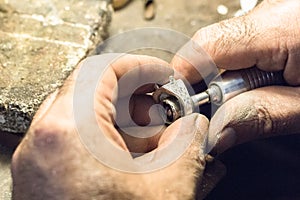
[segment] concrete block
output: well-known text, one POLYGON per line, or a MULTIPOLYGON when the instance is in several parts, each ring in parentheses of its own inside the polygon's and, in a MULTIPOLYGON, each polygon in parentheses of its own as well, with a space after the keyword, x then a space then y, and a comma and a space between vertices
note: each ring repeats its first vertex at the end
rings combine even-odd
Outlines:
POLYGON ((46 0, 41 1, 35 0, 0 0, 0 131, 15 133, 25 133, 28 128, 35 113, 39 106, 46 97, 48 95, 63 84, 63 82, 79 61, 89 54, 95 47, 107 34, 106 30, 111 19, 111 6, 109 0, 46 0))

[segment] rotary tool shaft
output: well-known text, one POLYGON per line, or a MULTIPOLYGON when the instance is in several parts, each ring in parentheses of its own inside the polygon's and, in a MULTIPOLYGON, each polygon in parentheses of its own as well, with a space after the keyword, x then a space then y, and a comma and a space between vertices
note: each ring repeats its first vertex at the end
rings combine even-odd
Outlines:
POLYGON ((269 72, 263 71, 255 67, 250 68, 232 71, 226 71, 218 76, 209 84, 208 89, 204 92, 195 95, 191 97, 194 104, 194 106, 199 106, 209 102, 217 105, 221 105, 231 98, 241 93, 258 88, 266 86, 275 85, 280 85, 284 84, 284 81, 282 71, 276 72, 269 72))
POLYGON ((228 100, 241 93, 261 87, 273 85, 281 85, 285 84, 282 71, 276 72, 269 72, 263 71, 255 67, 251 68, 231 71, 226 71, 220 74, 208 85, 208 89, 206 91, 190 96, 190 95, 183 81, 179 79, 175 80, 174 77, 170 77, 170 82, 160 87, 154 92, 153 97, 156 102, 161 104, 163 108, 162 115, 166 116, 166 124, 170 124, 179 118, 198 111, 199 106, 207 103, 211 103, 220 106, 228 100))

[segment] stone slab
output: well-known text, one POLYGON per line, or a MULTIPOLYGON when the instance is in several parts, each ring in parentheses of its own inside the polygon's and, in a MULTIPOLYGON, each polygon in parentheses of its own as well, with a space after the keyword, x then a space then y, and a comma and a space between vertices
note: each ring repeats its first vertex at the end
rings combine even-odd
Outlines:
POLYGON ((0 131, 14 133, 25 133, 28 128, 35 113, 39 106, 46 97, 48 95, 63 84, 64 79, 68 76, 77 63, 90 53, 95 47, 100 42, 106 37, 106 30, 111 18, 111 6, 109 0, 46 0, 42 1, 34 0, 0 0, 0 131))

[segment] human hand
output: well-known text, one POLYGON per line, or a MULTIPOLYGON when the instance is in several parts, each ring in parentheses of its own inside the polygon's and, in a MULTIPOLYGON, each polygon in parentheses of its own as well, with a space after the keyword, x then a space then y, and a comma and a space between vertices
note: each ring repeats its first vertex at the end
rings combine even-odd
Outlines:
MULTIPOLYGON (((205 68, 205 64, 201 66, 202 62, 201 58, 195 58, 194 51, 203 54, 203 50, 209 55, 218 67, 222 69, 233 70, 251 67, 255 65, 259 68, 266 71, 275 71, 284 70, 283 74, 286 81, 290 86, 300 86, 300 36, 299 32, 300 26, 300 2, 297 0, 265 0, 251 12, 244 16, 234 18, 217 23, 201 29, 193 36, 192 41, 198 45, 186 45, 179 51, 178 55, 174 57, 171 64, 178 72, 182 74, 192 83, 199 82, 202 78, 210 73, 212 68, 205 68), (199 71, 204 73, 199 74, 199 71)), ((300 87, 293 87, 273 86, 258 89, 241 94, 230 100, 220 107, 211 120, 209 130, 209 142, 213 145, 215 140, 219 138, 215 148, 218 153, 220 153, 232 146, 255 139, 283 134, 291 134, 300 132, 300 87)))
MULTIPOLYGON (((136 90, 140 83, 148 80, 163 83, 173 71, 166 62, 152 57, 127 55, 120 58, 109 66, 96 89, 93 104, 95 110, 96 122, 92 120, 94 116, 87 115, 85 111, 89 108, 86 101, 80 104, 83 109, 78 121, 74 120, 73 114, 76 110, 76 102, 73 98, 77 87, 81 88, 81 97, 87 97, 89 89, 94 81, 94 76, 89 76, 89 73, 94 74, 100 68, 99 64, 89 64, 89 59, 76 69, 60 90, 49 97, 40 108, 28 132, 14 154, 12 164, 13 186, 13 195, 15 199, 150 199, 190 199, 194 197, 197 177, 201 177, 205 165, 204 156, 205 141, 208 122, 206 118, 198 114, 194 114, 181 119, 167 128, 161 127, 155 136, 146 138, 135 138, 126 134, 126 128, 133 125, 129 119, 121 117, 129 109, 122 101, 131 95, 129 110, 131 116, 136 123, 145 126, 142 130, 151 129, 147 124, 158 126, 160 120, 155 118, 157 110, 150 111, 151 121, 146 113, 153 103, 151 98, 146 94, 152 91, 153 85, 149 84, 136 90), (164 154, 159 154, 160 150, 166 149, 179 138, 175 151, 179 149, 187 151, 175 162, 156 171, 139 174, 118 171, 99 161, 86 148, 79 136, 81 131, 87 130, 93 132, 95 127, 99 126, 107 138, 116 149, 122 149, 124 158, 114 154, 109 149, 96 145, 96 149, 111 157, 116 157, 120 160, 134 160, 130 155, 129 151, 139 153, 147 153, 135 159, 141 159, 150 154, 151 160, 145 164, 150 164, 156 160, 164 161, 164 154), (80 77, 80 73, 88 72, 88 76, 80 77), (83 66, 87 67, 88 71, 81 71, 83 66), (190 138, 190 144, 184 138, 190 138), (118 126, 114 123, 118 121, 118 126)), ((96 136, 90 140, 97 140, 96 136)), ((95 62, 98 58, 92 58, 95 62)))

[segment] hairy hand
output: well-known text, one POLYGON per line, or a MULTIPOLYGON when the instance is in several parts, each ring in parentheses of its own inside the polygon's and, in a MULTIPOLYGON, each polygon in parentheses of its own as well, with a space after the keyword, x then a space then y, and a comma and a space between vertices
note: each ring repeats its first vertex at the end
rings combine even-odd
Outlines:
MULTIPOLYGON (((126 134, 126 130, 137 130, 142 134, 160 123, 160 119, 156 120, 157 110, 152 110, 150 116, 154 117, 149 121, 148 111, 153 104, 152 98, 147 94, 154 90, 153 84, 148 84, 140 87, 139 83, 145 79, 163 83, 173 71, 166 62, 152 57, 142 56, 125 55, 113 62, 105 72, 103 77, 96 88, 93 103, 96 119, 96 125, 92 119, 94 116, 86 114, 87 102, 82 102, 82 115, 79 121, 74 122, 74 97, 75 83, 81 88, 79 97, 84 97, 91 86, 93 76, 86 76, 78 79, 82 66, 88 67, 87 74, 96 72, 97 68, 104 67, 89 63, 92 59, 88 59, 74 71, 60 91, 50 96, 40 108, 28 132, 14 154, 12 163, 13 185, 13 195, 15 199, 149 199, 190 199, 194 197, 197 177, 201 177, 205 164, 203 151, 205 144, 206 132, 209 124, 205 117, 195 114, 183 118, 167 128, 163 127, 154 136, 145 138, 135 137, 126 134), (169 156, 157 153, 161 149, 167 148, 176 138, 180 139, 191 136, 191 141, 186 146, 181 157, 169 165, 155 171, 141 174, 118 171, 104 164, 95 158, 86 148, 79 136, 81 130, 94 131, 95 126, 101 128, 106 137, 114 147, 125 152, 124 157, 119 157, 108 149, 100 145, 93 147, 97 150, 113 158, 135 161, 135 159, 143 160, 146 155, 151 155, 150 164, 156 160, 164 160, 169 156), (131 157, 130 152, 144 154, 136 158, 131 157), (128 109, 132 119, 122 116, 128 109), (130 96, 130 105, 124 104, 124 100, 130 96), (135 123, 145 127, 134 126, 135 123), (150 123, 151 127, 146 125, 150 123)), ((93 61, 99 61, 96 56, 93 61)), ((180 149, 181 142, 176 147, 180 149)), ((90 139, 96 141, 96 137, 90 139)))
POLYGON ((252 11, 244 16, 234 18, 202 28, 193 36, 192 40, 196 45, 184 46, 180 52, 172 61, 172 66, 183 75, 192 83, 200 82, 203 76, 208 75, 211 71, 203 65, 201 58, 195 59, 192 52, 202 53, 203 49, 208 54, 219 68, 229 70, 241 69, 251 67, 255 65, 259 68, 266 71, 276 71, 283 70, 285 80, 292 87, 267 87, 244 93, 230 100, 219 109, 211 120, 209 131, 210 138, 220 138, 216 148, 219 153, 234 145, 258 138, 272 136, 280 134, 291 134, 300 132, 300 88, 295 86, 300 86, 300 23, 299 19, 300 15, 300 1, 296 0, 265 0, 252 11), (184 57, 193 58, 190 60, 183 59, 180 53, 184 54, 184 57), (200 75, 198 71, 205 72, 200 75))

